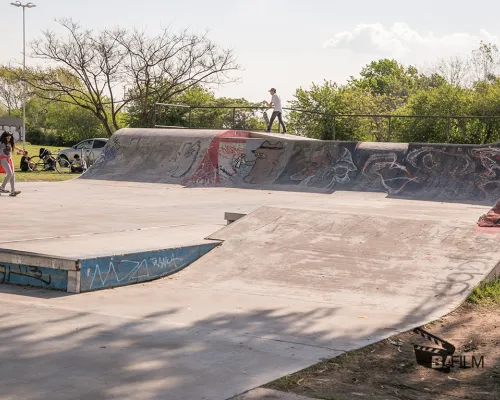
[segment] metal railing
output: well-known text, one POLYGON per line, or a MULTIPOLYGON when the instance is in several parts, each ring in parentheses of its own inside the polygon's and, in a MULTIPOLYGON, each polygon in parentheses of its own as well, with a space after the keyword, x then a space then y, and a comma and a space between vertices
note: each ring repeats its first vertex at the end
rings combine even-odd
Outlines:
MULTIPOLYGON (((231 126, 226 128, 237 129, 236 116, 238 110, 264 111, 270 109, 266 107, 236 106, 192 106, 177 104, 156 103, 154 113, 154 126, 161 128, 179 128, 183 129, 204 128, 208 127, 200 126, 193 127, 192 121, 193 111, 200 110, 225 109, 231 111, 231 126), (157 121, 161 119, 161 112, 157 113, 159 107, 164 110, 169 107, 180 108, 188 110, 188 115, 187 126, 172 126, 157 124, 157 121)), ((336 140, 336 127, 337 121, 343 118, 372 118, 378 120, 386 120, 387 126, 387 133, 385 140, 390 143, 393 130, 393 122, 397 119, 430 120, 442 120, 446 121, 446 137, 450 137, 452 122, 455 121, 476 119, 477 120, 499 120, 500 116, 481 116, 459 115, 404 115, 382 114, 331 114, 318 111, 306 110, 283 107, 283 110, 324 117, 331 120, 331 128, 333 140, 336 140)), ((278 123, 278 132, 280 132, 280 126, 278 123)))

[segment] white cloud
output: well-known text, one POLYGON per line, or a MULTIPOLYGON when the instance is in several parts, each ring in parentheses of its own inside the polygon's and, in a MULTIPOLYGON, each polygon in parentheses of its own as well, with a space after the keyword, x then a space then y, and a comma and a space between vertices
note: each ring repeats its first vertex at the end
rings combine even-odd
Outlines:
POLYGON ((416 56, 427 58, 437 56, 444 56, 467 52, 478 47, 481 40, 486 42, 499 43, 499 38, 482 29, 478 34, 462 33, 453 33, 436 37, 432 32, 424 34, 412 29, 408 24, 399 22, 394 24, 388 29, 379 23, 369 24, 359 24, 351 31, 338 32, 325 43, 323 47, 346 50, 350 50, 356 53, 367 53, 393 57, 407 57, 416 58, 416 56))

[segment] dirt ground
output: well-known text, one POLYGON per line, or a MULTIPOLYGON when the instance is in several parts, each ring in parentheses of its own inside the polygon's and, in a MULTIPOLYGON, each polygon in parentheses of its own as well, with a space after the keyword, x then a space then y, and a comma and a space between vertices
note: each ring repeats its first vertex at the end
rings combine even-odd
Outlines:
POLYGON ((375 400, 398 400, 402 399, 417 400, 455 400, 459 399, 500 400, 500 305, 475 305, 467 303, 456 311, 438 321, 421 328, 453 344, 456 348, 455 355, 464 355, 469 364, 473 354, 477 360, 484 356, 484 368, 459 368, 458 364, 447 373, 417 365, 413 343, 426 346, 441 347, 424 339, 418 334, 410 332, 395 336, 384 341, 319 364, 298 373, 279 379, 265 387, 319 399, 338 400, 366 399, 375 400))

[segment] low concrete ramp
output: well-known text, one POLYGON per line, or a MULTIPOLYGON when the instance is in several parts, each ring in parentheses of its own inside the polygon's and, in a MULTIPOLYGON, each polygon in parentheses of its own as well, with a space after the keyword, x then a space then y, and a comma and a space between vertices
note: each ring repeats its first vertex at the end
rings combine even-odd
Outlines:
POLYGON ((423 324, 454 310, 468 295, 474 286, 494 271, 500 257, 500 234, 487 233, 466 223, 442 221, 429 218, 394 218, 268 207, 263 207, 209 236, 209 239, 224 240, 223 246, 214 250, 182 274, 182 279, 215 290, 227 290, 315 302, 325 302, 338 309, 342 324, 334 323, 336 317, 329 321, 330 333, 342 337, 349 337, 349 344, 343 343, 332 345, 336 349, 348 350, 369 340, 379 339, 386 334, 384 327, 401 330, 423 324), (366 320, 357 317, 366 316, 366 320))

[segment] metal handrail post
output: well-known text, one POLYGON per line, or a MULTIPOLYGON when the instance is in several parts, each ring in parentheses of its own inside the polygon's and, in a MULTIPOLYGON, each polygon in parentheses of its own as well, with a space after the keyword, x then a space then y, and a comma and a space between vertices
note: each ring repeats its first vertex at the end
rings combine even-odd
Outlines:
POLYGON ((388 131, 387 142, 390 142, 391 138, 391 118, 389 115, 388 120, 388 131))

